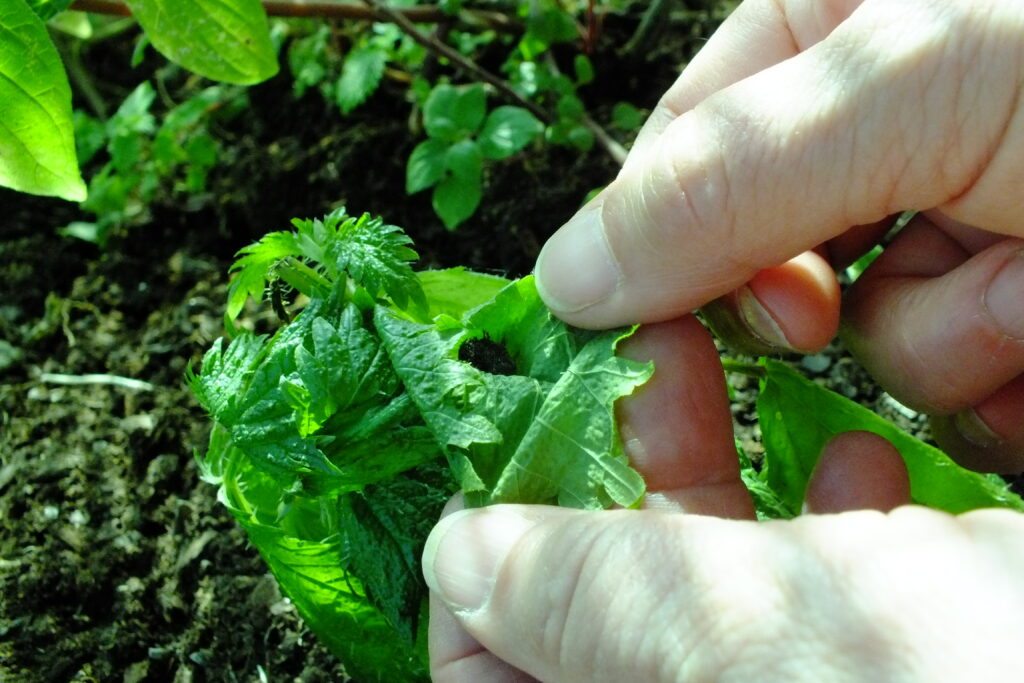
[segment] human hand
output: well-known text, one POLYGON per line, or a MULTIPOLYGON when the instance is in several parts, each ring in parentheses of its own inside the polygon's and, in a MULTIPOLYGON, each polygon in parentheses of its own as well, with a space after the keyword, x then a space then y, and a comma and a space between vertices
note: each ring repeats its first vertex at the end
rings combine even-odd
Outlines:
MULTIPOLYGON (((563 681, 793 680, 985 680, 999 678, 1016 666, 1016 644, 1024 628, 1024 594, 1018 578, 1024 567, 1024 517, 992 510, 955 517, 905 506, 888 515, 877 512, 811 515, 792 522, 754 523, 751 502, 739 478, 722 373, 709 335, 691 316, 680 320, 642 327, 623 349, 632 359, 655 361, 659 372, 635 395, 623 400, 620 418, 629 452, 651 488, 645 511, 580 512, 547 506, 498 506, 449 514, 430 535, 424 555, 424 572, 432 589, 430 637, 432 676, 437 683, 528 680, 563 681)), ((822 514, 864 508, 886 511, 909 501, 909 482, 898 452, 877 436, 859 432, 838 437, 827 446, 808 488, 808 511, 822 514)))
POLYGON ((639 137, 619 177, 553 237, 537 262, 538 285, 548 305, 572 324, 593 327, 672 318, 722 296, 707 312, 733 340, 746 336, 747 346, 815 351, 832 339, 838 325, 839 291, 831 268, 844 266, 887 231, 897 213, 909 208, 923 211, 848 296, 844 337, 883 387, 908 405, 943 417, 935 421, 935 435, 950 454, 975 468, 1006 472, 1024 470, 1024 295, 1022 259, 1024 225, 1018 217, 1024 171, 1024 115, 1018 101, 1024 74, 1024 5, 1008 3, 843 0, 775 2, 748 0, 739 7, 666 94, 639 137), (1008 275, 995 290, 998 273, 1008 275))

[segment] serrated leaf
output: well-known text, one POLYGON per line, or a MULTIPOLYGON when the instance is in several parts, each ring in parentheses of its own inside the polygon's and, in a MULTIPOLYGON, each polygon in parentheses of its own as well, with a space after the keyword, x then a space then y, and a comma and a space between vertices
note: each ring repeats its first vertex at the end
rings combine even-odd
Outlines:
POLYGON ((522 107, 502 106, 491 111, 486 120, 478 139, 480 150, 486 158, 498 160, 506 158, 521 150, 539 135, 543 130, 544 126, 532 113, 522 107))
POLYGON ((271 41, 266 15, 260 0, 125 0, 154 47, 169 59, 199 74, 215 80, 244 85, 261 82, 273 76, 278 70, 277 58, 271 41))
POLYGON ((421 603, 426 593, 420 579, 420 557, 425 539, 448 498, 447 491, 403 476, 366 489, 363 493, 347 496, 343 502, 339 523, 343 530, 342 541, 345 565, 358 576, 369 594, 408 644, 412 644, 421 603))
POLYGON ((612 407, 616 399, 629 394, 651 376, 652 368, 615 356, 614 349, 620 338, 627 335, 621 330, 602 333, 584 345, 544 399, 544 403, 491 494, 490 502, 557 502, 562 506, 590 509, 606 507, 612 502, 627 507, 638 507, 644 493, 644 480, 629 465, 621 444, 612 407))
POLYGON ((406 194, 413 194, 427 188, 435 185, 443 178, 446 169, 445 160, 449 145, 440 139, 430 138, 416 145, 407 161, 406 178, 406 194))
POLYGON ((1024 511, 1024 500, 1010 491, 1001 479, 962 468, 939 450, 918 440, 859 404, 814 384, 780 362, 764 359, 766 374, 757 403, 758 416, 766 450, 765 463, 766 481, 791 510, 801 509, 808 480, 826 442, 839 433, 857 430, 869 431, 884 437, 901 452, 910 474, 911 495, 914 502, 956 514, 975 508, 999 506, 1024 511))
POLYGON ((0 136, 0 184, 22 192, 59 197, 72 201, 83 201, 88 192, 79 172, 74 143, 70 88, 58 53, 43 22, 23 1, 4 2, 0 8, 0 99, 4 106, 0 136))
POLYGON ((296 607, 306 624, 345 665, 347 673, 363 681, 379 681, 412 682, 428 680, 425 657, 395 636, 394 627, 370 599, 358 579, 342 569, 345 557, 341 542, 337 537, 320 541, 302 539, 287 535, 281 529, 246 518, 235 513, 254 546, 258 549, 285 593, 296 607))
POLYGON ((346 55, 342 67, 341 75, 335 89, 335 99, 344 114, 348 114, 353 109, 367 99, 379 86, 387 60, 387 52, 374 46, 365 45, 356 48, 346 55))
POLYGON ((634 506, 644 491, 641 478, 627 466, 615 426, 613 403, 649 377, 649 367, 614 356, 614 344, 627 332, 579 333, 576 338, 564 323, 554 318, 540 299, 531 277, 509 284, 492 302, 464 315, 463 327, 442 331, 433 325, 420 325, 378 310, 374 322, 397 372, 436 438, 445 448, 468 500, 474 504, 494 502, 559 502, 579 507, 605 507, 613 501, 634 506), (457 350, 470 334, 485 334, 508 345, 521 375, 492 375, 457 359, 457 350))

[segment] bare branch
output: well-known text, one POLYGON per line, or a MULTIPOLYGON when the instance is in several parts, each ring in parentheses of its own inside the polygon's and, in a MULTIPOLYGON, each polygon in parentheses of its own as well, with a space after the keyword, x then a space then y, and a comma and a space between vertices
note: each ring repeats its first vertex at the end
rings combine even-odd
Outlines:
MULTIPOLYGON (((361 4, 334 2, 298 0, 267 0, 262 3, 268 15, 280 17, 310 17, 389 21, 382 13, 361 4)), ((519 21, 502 13, 476 10, 463 10, 455 18, 467 24, 505 32, 512 32, 522 29, 519 21)), ((119 0, 75 0, 68 8, 73 10, 119 16, 132 16, 129 7, 119 0)), ((438 7, 430 5, 420 5, 394 10, 413 22, 422 23, 435 23, 453 20, 453 16, 445 13, 438 7)))
POLYGON ((499 77, 476 64, 433 36, 426 35, 416 27, 412 21, 402 13, 388 7, 377 0, 363 0, 366 5, 386 20, 394 23, 413 40, 435 54, 445 58, 466 72, 491 85, 508 98, 527 109, 543 122, 550 123, 552 119, 550 114, 515 90, 511 85, 499 77))

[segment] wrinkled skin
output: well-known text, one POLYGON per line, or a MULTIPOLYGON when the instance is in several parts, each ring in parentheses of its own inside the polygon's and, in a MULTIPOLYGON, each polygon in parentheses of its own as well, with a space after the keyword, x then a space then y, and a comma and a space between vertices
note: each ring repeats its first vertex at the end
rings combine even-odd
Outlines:
POLYGON ((588 513, 520 505, 459 512, 457 499, 428 542, 423 569, 432 589, 431 658, 436 681, 985 680, 1006 677, 1024 629, 1024 517, 1007 511, 979 511, 955 517, 910 506, 906 472, 891 446, 870 434, 846 434, 829 443, 807 491, 808 514, 792 522, 756 524, 738 474, 720 366, 708 335, 688 313, 712 302, 712 316, 732 340, 748 346, 812 351, 826 344, 839 326, 850 347, 894 397, 936 415, 936 434, 951 454, 978 470, 1024 471, 1024 257, 1021 186, 1024 182, 1024 2, 967 0, 746 0, 683 73, 650 118, 619 177, 553 237, 537 262, 538 285, 549 306, 570 323, 591 328, 646 321, 626 351, 636 359, 655 359, 656 377, 620 408, 627 449, 649 484, 648 510, 588 513), (841 309, 833 268, 844 267, 887 232, 898 212, 911 209, 921 212, 845 296, 841 309))

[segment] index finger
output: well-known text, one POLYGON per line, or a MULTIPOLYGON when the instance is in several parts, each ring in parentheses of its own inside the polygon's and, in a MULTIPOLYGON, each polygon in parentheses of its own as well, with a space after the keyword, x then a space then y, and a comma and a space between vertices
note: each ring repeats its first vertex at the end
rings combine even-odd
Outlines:
POLYGON ((1024 174, 1024 112, 1018 98, 1024 79, 1024 14, 1019 5, 985 3, 985 10, 964 0, 941 3, 864 1, 844 22, 811 48, 717 91, 667 125, 646 154, 624 168, 617 179, 551 238, 537 261, 537 285, 545 301, 561 318, 581 327, 610 327, 629 322, 648 322, 675 318, 741 285, 763 268, 776 266, 855 225, 873 223, 902 210, 939 208, 957 220, 1007 234, 1024 233, 1008 194, 1024 174))
POLYGON ((657 147, 657 140, 671 122, 715 92, 796 55, 823 39, 864 0, 791 0, 785 3, 774 0, 747 0, 737 7, 683 71, 675 82, 661 98, 640 132, 625 162, 627 167, 646 159, 657 147))

